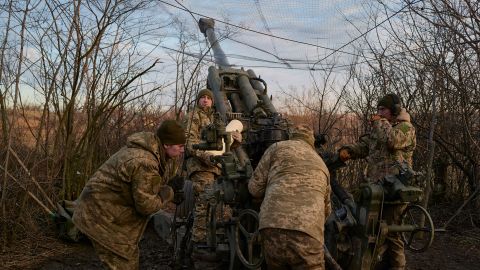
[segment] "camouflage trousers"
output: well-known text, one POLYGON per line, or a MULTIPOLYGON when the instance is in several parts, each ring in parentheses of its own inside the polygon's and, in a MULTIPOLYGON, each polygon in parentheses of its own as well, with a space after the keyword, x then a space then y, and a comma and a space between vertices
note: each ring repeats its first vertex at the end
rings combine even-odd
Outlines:
POLYGON ((195 195, 194 218, 192 229, 192 240, 195 242, 206 242, 207 220, 208 202, 208 198, 213 191, 213 186, 215 179, 215 174, 210 172, 195 172, 190 177, 193 184, 193 188, 195 195))
MULTIPOLYGON (((401 234, 397 232, 398 233, 388 233, 386 237, 384 245, 380 247, 380 256, 384 258, 382 264, 389 265, 384 269, 401 270, 405 269, 406 261, 404 247, 404 243, 401 237, 401 234)), ((397 224, 401 224, 401 215, 406 208, 406 204, 384 204, 383 213, 383 217, 386 221, 388 225, 397 224)))
POLYGON ((127 259, 107 249, 99 243, 91 239, 92 244, 95 250, 97 255, 102 263, 104 268, 112 270, 139 270, 139 251, 137 246, 136 252, 133 257, 129 259, 127 259))
POLYGON ((263 243, 264 252, 265 256, 265 260, 269 270, 292 269, 308 269, 321 270, 325 269, 323 243, 303 232, 276 228, 265 228, 260 231, 261 238, 263 243))

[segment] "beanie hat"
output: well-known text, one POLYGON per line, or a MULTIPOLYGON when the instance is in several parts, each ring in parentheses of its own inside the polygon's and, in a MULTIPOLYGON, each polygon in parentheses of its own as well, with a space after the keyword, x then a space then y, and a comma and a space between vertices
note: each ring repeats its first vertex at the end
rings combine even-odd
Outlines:
POLYGON ((377 107, 382 106, 389 109, 391 111, 393 115, 397 115, 400 113, 401 107, 401 102, 400 98, 396 94, 390 93, 381 98, 378 102, 377 107))
POLYGON ((200 91, 199 92, 197 96, 197 104, 199 100, 202 96, 208 96, 213 100, 214 100, 212 91, 208 89, 203 89, 200 91))
POLYGON ((291 131, 291 139, 300 139, 306 142, 314 148, 314 144, 315 140, 313 130, 308 126, 304 124, 302 124, 294 127, 291 131))
POLYGON ((162 144, 171 145, 181 144, 185 144, 186 140, 185 134, 185 130, 183 128, 177 121, 173 120, 164 120, 156 132, 157 137, 161 140, 162 144))

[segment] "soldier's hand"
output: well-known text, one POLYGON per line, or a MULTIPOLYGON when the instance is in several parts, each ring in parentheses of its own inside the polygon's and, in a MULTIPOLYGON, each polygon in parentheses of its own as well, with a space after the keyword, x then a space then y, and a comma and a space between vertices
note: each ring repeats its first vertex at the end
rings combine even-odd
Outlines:
POLYGON ((342 161, 344 162, 351 159, 351 155, 348 149, 347 148, 343 148, 339 150, 339 156, 341 160, 342 161))
POLYGON ((231 136, 233 140, 232 144, 231 145, 231 149, 234 149, 240 146, 242 141, 242 135, 241 133, 237 131, 233 131, 232 133, 231 131, 231 136))
POLYGON ((179 191, 183 190, 183 189, 185 182, 184 177, 182 176, 176 175, 169 180, 167 184, 168 185, 171 187, 176 194, 179 191))
POLYGON ((160 196, 163 202, 168 202, 172 200, 174 196, 174 194, 173 189, 169 186, 163 185, 160 190, 158 195, 160 196))
POLYGON ((381 115, 375 114, 371 116, 370 122, 372 123, 379 120, 383 118, 381 115))
POLYGON ((233 140, 238 142, 242 142, 242 135, 241 133, 237 131, 234 131, 231 133, 232 137, 233 140))
POLYGON ((213 159, 214 155, 211 153, 207 151, 199 151, 198 157, 205 165, 210 166, 216 166, 216 164, 214 160, 213 159))

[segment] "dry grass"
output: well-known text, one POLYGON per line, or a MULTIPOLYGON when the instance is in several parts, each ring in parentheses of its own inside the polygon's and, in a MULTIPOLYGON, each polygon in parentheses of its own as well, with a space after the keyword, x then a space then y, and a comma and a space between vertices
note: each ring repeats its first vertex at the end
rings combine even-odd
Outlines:
POLYGON ((8 247, 6 251, 0 254, 0 261, 2 262, 2 266, 8 269, 32 269, 44 261, 46 261, 50 258, 67 254, 73 249, 73 247, 55 237, 42 235, 41 234, 36 236, 30 235, 27 238, 17 241, 8 247))

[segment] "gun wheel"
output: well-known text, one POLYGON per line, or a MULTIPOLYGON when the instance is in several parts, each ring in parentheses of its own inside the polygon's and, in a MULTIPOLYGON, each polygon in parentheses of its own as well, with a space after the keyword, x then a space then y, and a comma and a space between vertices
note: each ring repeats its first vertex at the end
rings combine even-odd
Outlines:
POLYGON ((418 253, 426 251, 432 243, 434 238, 434 227, 432 219, 427 210, 420 206, 413 204, 409 204, 402 214, 402 225, 411 226, 411 230, 401 233, 403 242, 404 242, 406 247, 410 250, 418 253))
MULTIPOLYGON (((176 206, 176 214, 174 215, 174 219, 170 227, 171 240, 173 245, 174 254, 171 264, 174 268, 189 267, 190 262, 189 258, 191 251, 191 237, 193 221, 193 212, 195 200, 193 188, 193 184, 191 180, 186 180, 183 189, 185 198, 183 202, 176 206)), ((156 233, 162 236, 162 231, 156 233)), ((153 222, 158 222, 156 218, 153 222)), ((159 227, 157 224, 155 228, 159 227)))
POLYGON ((260 241, 259 232, 259 218, 257 212, 250 209, 246 209, 241 211, 238 217, 235 227, 235 248, 237 256, 244 266, 250 269, 255 269, 259 267, 262 263, 264 258, 263 255, 263 248, 260 241))
POLYGON ((182 203, 177 206, 177 217, 179 218, 186 219, 191 211, 193 210, 194 206, 194 201, 195 201, 194 197, 193 184, 191 180, 186 180, 184 186, 183 190, 185 198, 185 199, 182 203))
POLYGON ((346 232, 342 232, 337 235, 336 244, 335 256, 334 259, 343 267, 348 266, 350 265, 352 261, 354 256, 353 249, 353 243, 352 238, 350 234, 346 232))

